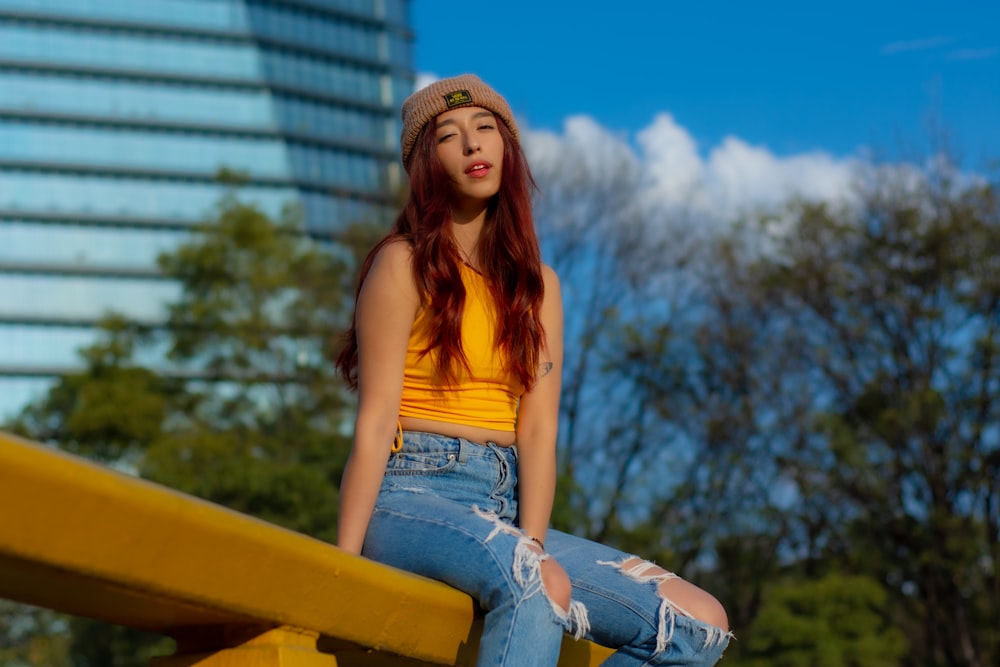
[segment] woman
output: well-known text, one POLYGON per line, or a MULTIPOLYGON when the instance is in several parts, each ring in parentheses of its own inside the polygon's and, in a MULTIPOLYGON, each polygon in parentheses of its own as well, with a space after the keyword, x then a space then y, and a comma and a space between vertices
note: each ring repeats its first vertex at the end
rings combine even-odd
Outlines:
POLYGON ((605 665, 712 665, 718 660, 729 638, 725 613, 715 598, 657 566, 593 542, 548 529, 556 475, 555 455, 562 360, 562 308, 558 278, 541 260, 530 207, 532 181, 511 110, 503 98, 472 74, 436 82, 406 99, 402 109, 402 160, 410 178, 410 198, 387 236, 372 250, 363 265, 354 319, 337 366, 359 397, 354 443, 342 483, 338 544, 344 550, 445 582, 472 595, 486 611, 477 665, 556 665, 563 630, 618 649, 605 665))

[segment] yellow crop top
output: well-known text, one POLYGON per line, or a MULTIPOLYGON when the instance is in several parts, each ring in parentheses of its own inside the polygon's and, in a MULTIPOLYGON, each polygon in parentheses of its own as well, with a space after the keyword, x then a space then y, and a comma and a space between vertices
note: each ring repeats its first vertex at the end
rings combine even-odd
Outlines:
POLYGON ((472 268, 461 264, 461 273, 466 292, 465 306, 462 318, 462 346, 469 363, 470 371, 458 362, 456 384, 444 386, 436 371, 436 351, 421 355, 427 346, 426 321, 423 314, 418 316, 409 338, 399 416, 469 425, 493 430, 514 431, 518 401, 524 389, 520 382, 503 368, 503 359, 495 344, 495 317, 493 300, 484 278, 472 268))

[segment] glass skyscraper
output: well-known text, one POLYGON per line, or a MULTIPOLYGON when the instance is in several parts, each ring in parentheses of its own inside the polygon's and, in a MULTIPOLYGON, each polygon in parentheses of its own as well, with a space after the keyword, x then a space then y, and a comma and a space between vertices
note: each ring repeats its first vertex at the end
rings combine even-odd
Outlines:
POLYGON ((76 349, 94 340, 94 325, 109 308, 151 325, 164 318, 163 304, 177 289, 157 273, 156 256, 185 238, 191 224, 204 221, 224 189, 216 177, 222 167, 244 172, 248 178, 243 194, 274 215, 290 201, 301 205, 309 233, 320 236, 348 223, 384 213, 389 197, 403 177, 398 161, 398 108, 414 84, 408 0, 0 0, 0 419, 43 391, 57 376, 81 365, 76 349))

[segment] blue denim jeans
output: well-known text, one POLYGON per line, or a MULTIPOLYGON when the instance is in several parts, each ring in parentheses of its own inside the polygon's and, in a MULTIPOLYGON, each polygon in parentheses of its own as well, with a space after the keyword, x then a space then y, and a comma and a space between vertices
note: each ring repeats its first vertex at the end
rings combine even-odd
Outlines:
POLYGON ((556 664, 564 631, 618 650, 603 664, 609 667, 636 667, 648 665, 714 665, 728 644, 729 634, 691 617, 658 594, 658 583, 673 574, 644 576, 646 563, 626 553, 552 529, 546 538, 547 553, 556 559, 571 577, 573 601, 568 611, 549 601, 541 580, 540 561, 549 556, 537 556, 517 526, 517 450, 488 443, 483 446, 463 439, 418 432, 405 432, 401 451, 391 454, 362 554, 377 561, 448 583, 474 597, 486 612, 476 666, 543 667, 556 664))

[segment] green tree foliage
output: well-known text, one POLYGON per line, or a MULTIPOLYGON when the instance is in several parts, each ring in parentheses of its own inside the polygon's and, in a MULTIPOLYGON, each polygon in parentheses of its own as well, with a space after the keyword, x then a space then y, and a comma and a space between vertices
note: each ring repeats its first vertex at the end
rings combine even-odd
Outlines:
POLYGON ((896 667, 906 649, 902 631, 888 623, 884 613, 887 595, 879 583, 867 577, 831 574, 817 580, 805 581, 798 580, 784 581, 768 587, 763 605, 740 643, 741 650, 734 660, 734 667, 896 667))
POLYGON ((67 629, 66 619, 61 615, 51 611, 17 603, 6 600, 0 600, 0 663, 6 667, 64 667, 68 664, 70 635, 67 629))
POLYGON ((301 234, 301 222, 292 210, 277 222, 231 195, 221 202, 217 218, 189 243, 160 258, 162 271, 181 285, 181 296, 170 308, 167 343, 170 360, 189 377, 166 432, 149 449, 141 470, 153 480, 315 536, 333 539, 339 479, 349 444, 343 430, 351 409, 333 365, 336 333, 344 329, 346 308, 353 283, 349 265, 301 234))
POLYGON ((830 508, 825 550, 853 569, 892 584, 898 621, 911 634, 911 664, 986 667, 999 659, 994 619, 1000 618, 997 571, 1000 485, 1000 369, 996 361, 1000 343, 1000 225, 995 188, 985 184, 959 186, 946 170, 900 181, 874 174, 860 205, 839 211, 823 205, 797 204, 789 209, 784 233, 775 236, 774 252, 760 260, 754 271, 762 296, 779 305, 790 332, 780 341, 785 354, 797 356, 810 371, 798 379, 814 400, 813 434, 787 461, 797 478, 817 480, 812 488, 800 487, 801 494, 817 494, 830 508))
POLYGON ((69 660, 58 667, 148 667, 152 658, 172 654, 174 650, 174 640, 165 637, 122 626, 110 625, 85 618, 70 618, 69 623, 70 636, 69 649, 69 660))
POLYGON ((635 496, 620 494, 618 517, 634 517, 609 535, 624 548, 657 558, 713 592, 726 602, 732 627, 744 628, 757 612, 765 583, 780 571, 779 553, 788 549, 796 527, 785 510, 785 492, 781 487, 780 455, 801 435, 802 415, 808 411, 808 396, 796 390, 792 381, 795 363, 774 341, 784 333, 771 303, 746 297, 754 237, 747 229, 736 228, 700 247, 705 260, 692 262, 686 269, 694 285, 660 323, 635 319, 620 328, 604 367, 619 374, 631 388, 636 419, 623 436, 632 442, 633 476, 621 489, 644 480, 644 505, 640 513, 634 510, 635 496))
POLYGON ((118 315, 109 315, 100 324, 101 335, 95 343, 80 351, 84 364, 83 370, 64 376, 37 402, 27 406, 11 425, 12 429, 40 441, 54 444, 67 451, 107 464, 133 464, 139 462, 147 447, 160 435, 167 415, 170 398, 177 390, 176 383, 131 361, 144 336, 138 328, 118 315))

